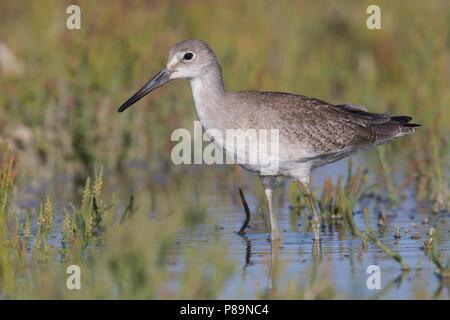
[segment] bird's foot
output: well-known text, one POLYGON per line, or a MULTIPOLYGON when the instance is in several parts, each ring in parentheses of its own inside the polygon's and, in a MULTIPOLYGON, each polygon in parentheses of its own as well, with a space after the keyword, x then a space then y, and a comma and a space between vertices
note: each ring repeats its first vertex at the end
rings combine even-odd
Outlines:
POLYGON ((318 219, 314 218, 311 222, 312 226, 313 236, 314 241, 320 241, 320 234, 321 224, 321 220, 319 217, 318 219))

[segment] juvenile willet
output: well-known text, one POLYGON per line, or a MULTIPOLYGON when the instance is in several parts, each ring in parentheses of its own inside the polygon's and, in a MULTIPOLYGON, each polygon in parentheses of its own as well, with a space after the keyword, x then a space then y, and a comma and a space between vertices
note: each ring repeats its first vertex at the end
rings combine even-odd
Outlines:
MULTIPOLYGON (((279 232, 272 202, 272 193, 277 175, 293 179, 304 187, 312 212, 312 225, 314 240, 319 240, 321 219, 310 190, 310 175, 312 170, 350 155, 387 142, 415 131, 416 124, 408 124, 412 117, 402 116, 392 117, 388 114, 369 113, 362 107, 350 104, 334 105, 321 100, 300 95, 286 93, 249 91, 227 92, 224 87, 221 68, 214 53, 207 44, 200 40, 190 39, 178 43, 170 50, 166 67, 155 76, 117 110, 122 112, 147 94, 171 80, 178 78, 189 78, 194 102, 197 113, 204 130, 214 129, 223 132, 229 129, 277 129, 279 133, 279 147, 278 170, 270 175, 264 174, 261 166, 257 164, 241 164, 245 169, 257 173, 263 185, 267 199, 269 210, 271 240, 279 240, 279 232)), ((213 140, 218 148, 234 159, 246 151, 225 148, 223 141, 213 140)))

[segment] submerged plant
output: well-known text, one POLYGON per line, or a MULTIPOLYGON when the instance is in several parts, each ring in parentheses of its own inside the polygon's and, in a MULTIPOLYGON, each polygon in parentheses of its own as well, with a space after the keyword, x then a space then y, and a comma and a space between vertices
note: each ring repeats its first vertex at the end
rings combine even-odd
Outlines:
POLYGON ((348 216, 349 220, 349 225, 351 230, 353 234, 359 236, 363 240, 371 243, 375 245, 387 254, 397 262, 399 263, 404 271, 409 271, 410 267, 404 263, 399 253, 393 253, 387 246, 380 242, 375 232, 370 228, 368 214, 368 210, 365 206, 364 210, 364 214, 366 229, 366 233, 364 234, 359 231, 356 226, 351 216, 348 216))
MULTIPOLYGON (((113 203, 106 205, 106 203, 101 197, 101 193, 103 182, 102 178, 103 172, 101 168, 100 171, 95 170, 95 176, 94 183, 91 188, 90 182, 90 178, 87 178, 84 190, 83 189, 81 204, 79 208, 72 204, 70 204, 72 211, 72 221, 69 225, 69 219, 67 210, 64 209, 66 216, 65 218, 63 236, 64 246, 63 250, 67 250, 67 240, 70 247, 77 238, 82 242, 82 247, 85 248, 93 242, 101 240, 104 231, 107 225, 111 225, 112 222, 108 213, 114 207, 113 203)), ((114 196, 112 201, 115 201, 114 196)))
POLYGON ((437 232, 433 229, 435 228, 431 228, 429 232, 428 248, 429 247, 431 247, 431 251, 429 254, 431 261, 435 264, 436 268, 436 274, 442 279, 450 279, 450 256, 447 260, 447 262, 445 266, 442 261, 442 257, 439 255, 437 245, 437 232))
POLYGON ((383 148, 377 148, 377 150, 379 158, 379 163, 381 170, 381 172, 384 182, 385 189, 387 193, 389 201, 393 204, 397 204, 399 202, 398 195, 396 192, 392 182, 391 175, 392 175, 391 171, 392 171, 390 167, 389 162, 386 157, 386 153, 385 148, 381 147, 383 148))

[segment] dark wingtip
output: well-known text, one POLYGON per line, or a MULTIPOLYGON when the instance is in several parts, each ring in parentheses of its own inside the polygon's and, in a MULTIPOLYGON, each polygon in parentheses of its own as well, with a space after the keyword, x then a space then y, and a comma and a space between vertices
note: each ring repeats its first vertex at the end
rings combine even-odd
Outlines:
POLYGON ((412 119, 412 117, 406 116, 395 116, 390 118, 392 119, 390 120, 400 123, 402 126, 407 127, 413 128, 416 127, 420 127, 421 125, 422 124, 409 123, 412 119))
POLYGON ((419 127, 423 125, 419 124, 408 124, 410 123, 406 124, 403 126, 410 127, 419 127))
POLYGON ((406 124, 412 120, 412 117, 406 116, 393 116, 395 117, 391 117, 392 122, 393 121, 398 122, 405 125, 406 124))

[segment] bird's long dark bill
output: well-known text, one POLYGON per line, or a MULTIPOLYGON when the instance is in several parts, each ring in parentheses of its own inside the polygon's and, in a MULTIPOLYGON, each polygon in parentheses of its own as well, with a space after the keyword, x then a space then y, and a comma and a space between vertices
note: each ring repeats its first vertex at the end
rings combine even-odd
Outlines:
POLYGON ((118 110, 118 112, 122 112, 145 96, 152 91, 163 85, 169 81, 169 77, 171 72, 165 68, 158 73, 130 98, 126 102, 122 104, 118 110))

